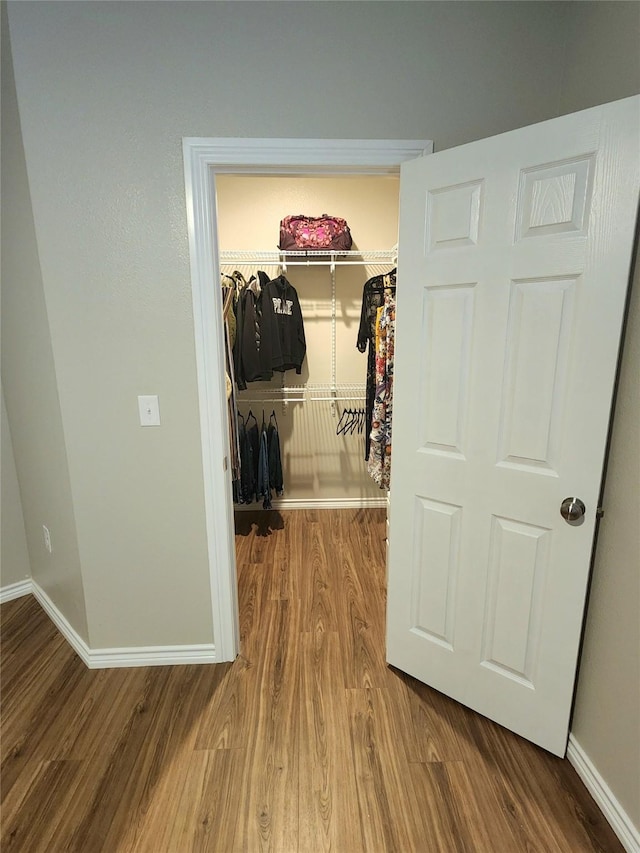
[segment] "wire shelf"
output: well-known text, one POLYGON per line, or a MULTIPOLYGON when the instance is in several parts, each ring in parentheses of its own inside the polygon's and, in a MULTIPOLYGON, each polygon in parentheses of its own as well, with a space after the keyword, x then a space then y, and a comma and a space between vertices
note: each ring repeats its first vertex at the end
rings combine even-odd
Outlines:
POLYGON ((263 264, 271 266, 324 266, 365 265, 395 263, 397 259, 397 245, 388 250, 371 250, 336 252, 308 251, 289 251, 285 252, 269 250, 262 250, 246 251, 240 250, 220 251, 219 256, 220 265, 245 264, 263 264))
POLYGON ((285 386, 261 389, 254 389, 238 392, 237 399, 238 403, 266 403, 321 402, 362 401, 366 400, 366 388, 364 384, 319 384, 285 386), (244 396, 249 393, 253 396, 244 396))

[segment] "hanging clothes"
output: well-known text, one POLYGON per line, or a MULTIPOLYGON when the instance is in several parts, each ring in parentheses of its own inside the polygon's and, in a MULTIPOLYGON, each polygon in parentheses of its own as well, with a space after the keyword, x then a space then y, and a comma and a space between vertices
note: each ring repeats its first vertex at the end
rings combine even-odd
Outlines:
POLYGON ((227 368, 231 381, 228 413, 232 450, 232 479, 234 502, 245 504, 262 501, 264 509, 271 509, 272 490, 280 497, 284 490, 282 462, 277 422, 273 411, 268 425, 263 421, 261 429, 251 411, 245 420, 238 411, 236 390, 245 390, 248 382, 271 380, 274 371, 294 369, 299 373, 306 353, 306 345, 301 308, 296 290, 283 275, 272 281, 260 270, 247 281, 238 270, 231 275, 222 275, 224 303, 227 368), (234 322, 226 322, 231 315, 234 322))
POLYGON ((262 500, 264 509, 271 509, 272 490, 279 497, 283 496, 284 489, 283 474, 278 427, 275 412, 271 414, 268 425, 263 421, 260 430, 251 410, 245 420, 238 412, 241 455, 241 479, 239 488, 234 490, 234 502, 248 504, 262 500))
POLYGON ((394 269, 388 273, 370 278, 363 287, 363 292, 360 322, 356 345, 359 351, 363 353, 368 349, 367 358, 366 381, 366 399, 365 460, 369 460, 374 401, 376 390, 376 321, 378 309, 384 305, 385 299, 385 292, 395 293, 396 279, 396 270, 394 269))
POLYGON ((278 497, 282 496, 284 490, 283 473, 280 445, 279 432, 275 412, 272 412, 267 429, 268 457, 269 463, 269 483, 270 489, 274 489, 278 497))
POLYGON ((295 289, 283 274, 269 281, 264 290, 263 321, 264 321, 263 336, 271 337, 270 344, 271 366, 274 371, 283 372, 294 368, 299 375, 306 352, 306 343, 302 313, 297 293, 295 289))
POLYGON ((243 323, 243 309, 241 296, 247 282, 239 271, 235 271, 231 275, 223 274, 222 279, 223 287, 227 287, 233 290, 233 308, 235 319, 235 332, 233 336, 232 352, 234 367, 236 385, 239 390, 246 389, 246 384, 243 373, 241 355, 241 347, 243 323))
POLYGON ((236 282, 233 277, 222 274, 223 309, 223 316, 226 324, 231 351, 235 346, 237 327, 237 322, 235 306, 237 301, 237 297, 236 282))
POLYGON ((265 326, 269 327, 273 326, 271 306, 265 300, 264 291, 269 279, 266 273, 259 271, 245 285, 238 298, 237 323, 238 327, 235 357, 238 387, 244 391, 247 382, 270 380, 273 374, 272 361, 272 335, 264 333, 265 326))
POLYGON ((260 442, 258 463, 257 484, 257 494, 258 500, 263 499, 263 509, 271 509, 271 492, 269 480, 269 460, 268 447, 267 428, 264 419, 264 412, 260 436, 260 442))
POLYGON ((232 487, 235 501, 240 492, 240 456, 239 427, 237 415, 236 392, 234 365, 232 350, 235 342, 236 325, 233 307, 234 297, 234 287, 227 282, 222 288, 225 349, 225 374, 227 405, 227 414, 229 429, 232 487))
MULTIPOLYGON (((233 352, 237 385, 239 390, 245 390, 248 382, 272 380, 273 373, 294 369, 299 375, 306 352, 306 344, 303 319, 297 292, 283 274, 271 281, 264 271, 259 271, 240 287, 236 307, 236 327, 235 346, 233 352)), ((241 278, 241 273, 233 274, 241 278)))
POLYGON ((246 420, 238 414, 240 425, 239 433, 240 437, 240 451, 241 461, 239 503, 251 504, 256 498, 258 493, 258 467, 260 448, 260 439, 257 421, 250 410, 246 420))
POLYGON ((375 355, 375 392, 372 413, 372 420, 370 438, 370 450, 367 465, 368 472, 381 489, 388 490, 390 482, 394 360, 395 338, 395 295, 389 288, 384 295, 384 305, 377 309, 375 333, 376 346, 375 355))
POLYGON ((245 419, 238 410, 237 414, 240 460, 240 480, 236 491, 234 491, 234 501, 242 504, 246 502, 245 496, 249 488, 249 484, 246 479, 248 468, 245 466, 248 460, 247 453, 247 445, 246 424, 245 419))

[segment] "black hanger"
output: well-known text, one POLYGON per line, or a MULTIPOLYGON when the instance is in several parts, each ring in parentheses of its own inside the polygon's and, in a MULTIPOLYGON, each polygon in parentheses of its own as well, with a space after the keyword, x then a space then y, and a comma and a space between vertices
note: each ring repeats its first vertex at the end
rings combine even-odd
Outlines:
POLYGON ((353 416, 353 412, 352 409, 344 409, 341 416, 340 420, 336 428, 336 434, 346 434, 350 428, 353 416))

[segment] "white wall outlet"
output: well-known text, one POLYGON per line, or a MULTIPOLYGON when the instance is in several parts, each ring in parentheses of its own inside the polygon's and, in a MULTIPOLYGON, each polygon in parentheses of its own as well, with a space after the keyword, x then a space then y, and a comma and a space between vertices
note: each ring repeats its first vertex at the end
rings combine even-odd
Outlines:
POLYGON ((52 554, 52 548, 50 532, 48 528, 43 524, 43 534, 45 547, 48 552, 52 554))
POLYGON ((160 422, 159 403, 157 395, 143 395, 138 397, 138 402, 140 421, 141 426, 159 426, 160 422))

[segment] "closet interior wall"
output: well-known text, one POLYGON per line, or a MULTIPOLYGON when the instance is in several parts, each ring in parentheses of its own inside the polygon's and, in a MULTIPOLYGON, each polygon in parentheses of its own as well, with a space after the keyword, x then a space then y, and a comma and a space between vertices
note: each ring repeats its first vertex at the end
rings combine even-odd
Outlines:
MULTIPOLYGON (((326 392, 308 393, 303 401, 282 403, 281 386, 329 387, 332 381, 332 290, 330 266, 288 266, 285 274, 298 293, 304 320, 307 352, 300 376, 293 371, 275 375, 270 383, 254 382, 238 395, 240 412, 246 416, 250 408, 260 423, 263 410, 267 419, 274 409, 278 422, 283 460, 285 494, 273 506, 294 507, 295 503, 332 506, 342 501, 355 506, 384 502, 386 495, 369 477, 364 459, 364 434, 335 435, 342 409, 365 407, 366 355, 356 349, 364 281, 393 267, 385 260, 375 263, 335 266, 335 376, 339 400, 335 403, 311 398, 331 396, 326 392), (243 402, 265 398, 263 402, 243 402)), ((397 242, 399 179, 394 176, 277 176, 217 175, 216 184, 219 247, 221 252, 277 252, 280 220, 289 214, 321 215, 325 213, 346 218, 353 236, 353 251, 391 251, 397 242)), ((224 273, 237 269, 248 279, 258 268, 275 278, 279 271, 278 266, 245 261, 221 266, 224 273)))

